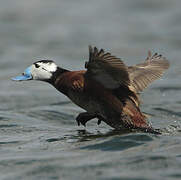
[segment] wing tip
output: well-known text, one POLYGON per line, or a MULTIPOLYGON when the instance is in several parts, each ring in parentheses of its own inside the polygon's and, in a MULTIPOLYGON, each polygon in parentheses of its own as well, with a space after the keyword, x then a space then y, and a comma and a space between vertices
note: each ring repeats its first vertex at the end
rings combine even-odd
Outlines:
POLYGON ((89 52, 90 54, 92 51, 92 46, 90 45, 88 46, 89 52))
POLYGON ((152 55, 151 50, 148 50, 148 54, 146 60, 149 60, 147 59, 151 58, 152 55))
MULTIPOLYGON (((90 55, 89 60, 92 60, 94 56, 95 57, 100 57, 104 56, 105 52, 103 48, 100 49, 100 50, 95 46, 88 45, 90 46, 88 46, 89 50, 89 57, 90 55)), ((109 55, 111 54, 109 53, 108 53, 109 55)))
POLYGON ((162 63, 161 63, 165 69, 168 69, 170 66, 169 60, 166 60, 168 59, 161 54, 158 54, 157 52, 152 55, 151 51, 149 50, 148 49, 148 54, 146 60, 147 61, 153 61, 154 60, 160 62, 162 61, 162 63))

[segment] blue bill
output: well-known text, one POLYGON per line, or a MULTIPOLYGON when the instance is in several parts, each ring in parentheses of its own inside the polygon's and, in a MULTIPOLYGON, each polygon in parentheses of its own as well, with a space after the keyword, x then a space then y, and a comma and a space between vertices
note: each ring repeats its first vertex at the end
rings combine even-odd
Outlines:
POLYGON ((22 81, 31 80, 32 78, 31 71, 31 67, 28 67, 22 75, 18 76, 12 78, 12 80, 17 81, 22 81))

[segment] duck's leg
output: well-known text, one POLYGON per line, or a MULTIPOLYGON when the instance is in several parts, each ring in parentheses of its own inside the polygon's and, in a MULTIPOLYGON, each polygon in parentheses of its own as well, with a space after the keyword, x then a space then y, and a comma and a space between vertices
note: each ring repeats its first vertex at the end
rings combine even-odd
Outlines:
POLYGON ((79 127, 81 123, 83 126, 86 126, 86 123, 90 120, 96 117, 96 116, 97 115, 86 112, 82 112, 84 113, 80 113, 76 118, 76 120, 78 124, 79 127))
POLYGON ((82 112, 84 113, 80 113, 76 118, 76 120, 78 124, 79 127, 81 123, 83 126, 86 126, 86 123, 92 119, 97 118, 98 118, 98 123, 97 121, 98 126, 101 122, 101 120, 103 120, 103 118, 95 114, 93 114, 86 112, 82 112))
POLYGON ((98 120, 97 124, 100 125, 102 121, 106 120, 101 116, 97 115, 99 116, 95 116, 99 119, 98 120))

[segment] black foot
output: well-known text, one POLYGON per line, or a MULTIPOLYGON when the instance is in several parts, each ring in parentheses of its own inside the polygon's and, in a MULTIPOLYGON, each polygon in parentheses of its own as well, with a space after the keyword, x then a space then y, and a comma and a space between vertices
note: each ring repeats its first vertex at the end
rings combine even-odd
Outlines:
POLYGON ((96 116, 87 112, 83 112, 85 113, 80 113, 76 118, 76 120, 79 127, 80 125, 81 124, 86 127, 86 123, 90 120, 96 117, 96 116))
POLYGON ((98 119, 97 125, 100 125, 101 123, 101 119, 98 119))
POLYGON ((101 116, 99 115, 97 116, 98 120, 97 124, 100 125, 102 121, 106 120, 101 116))

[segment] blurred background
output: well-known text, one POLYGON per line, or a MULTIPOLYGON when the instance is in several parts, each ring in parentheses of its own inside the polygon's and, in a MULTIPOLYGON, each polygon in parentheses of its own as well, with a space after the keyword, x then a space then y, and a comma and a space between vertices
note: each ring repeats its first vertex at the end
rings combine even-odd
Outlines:
POLYGON ((29 1, 19 0, 0 0, 0 98, 1 102, 0 113, 0 179, 95 179, 121 179, 126 180, 137 179, 141 180, 160 179, 180 179, 181 157, 181 140, 180 136, 181 104, 180 90, 181 66, 181 1, 177 0, 126 0, 93 0, 89 1, 81 0, 52 0, 33 0, 29 1), (150 120, 154 127, 163 129, 164 135, 157 137, 153 135, 142 133, 117 133, 103 123, 98 127, 95 121, 88 123, 86 128, 76 126, 75 118, 82 110, 73 104, 64 96, 47 84, 42 82, 32 82, 16 83, 9 80, 14 76, 23 72, 25 68, 40 59, 52 59, 60 66, 72 70, 84 69, 84 62, 88 59, 88 45, 93 45, 106 50, 119 57, 128 65, 139 63, 146 58, 148 50, 160 53, 169 59, 171 66, 162 79, 155 82, 146 90, 141 95, 143 101, 142 110, 152 115, 150 120))

